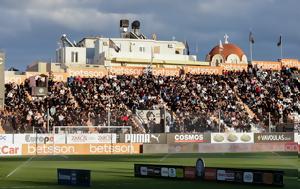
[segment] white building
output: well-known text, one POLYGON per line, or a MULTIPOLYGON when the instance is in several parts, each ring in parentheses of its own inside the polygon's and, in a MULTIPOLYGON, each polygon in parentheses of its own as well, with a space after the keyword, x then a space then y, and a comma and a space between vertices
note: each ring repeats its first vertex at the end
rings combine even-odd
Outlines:
POLYGON ((208 63, 198 62, 196 56, 197 55, 188 55, 187 52, 186 46, 183 42, 175 41, 157 41, 155 35, 152 39, 148 39, 139 31, 140 24, 137 20, 132 23, 132 30, 129 31, 129 20, 120 20, 120 38, 107 38, 99 36, 95 37, 86 37, 76 44, 71 42, 70 41, 65 34, 61 38, 62 46, 56 50, 56 62, 61 63, 63 68, 68 68, 74 66, 84 67, 86 64, 102 65, 106 67, 117 66, 145 66, 151 64, 158 67, 175 67, 185 65, 208 65, 208 63))

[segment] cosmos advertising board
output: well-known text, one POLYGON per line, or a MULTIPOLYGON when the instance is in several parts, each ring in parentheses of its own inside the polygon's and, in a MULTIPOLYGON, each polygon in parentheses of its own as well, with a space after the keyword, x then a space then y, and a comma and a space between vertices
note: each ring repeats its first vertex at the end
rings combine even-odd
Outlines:
POLYGON ((254 134, 252 133, 211 133, 211 143, 254 143, 254 134))
POLYGON ((101 143, 103 144, 108 143, 106 144, 112 143, 116 143, 117 141, 117 137, 116 133, 99 133, 97 134, 70 134, 66 135, 67 137, 67 143, 70 144, 82 144, 97 143, 101 143))
POLYGON ((131 144, 120 143, 116 144, 53 144, 22 144, 22 155, 86 155, 107 154, 136 154, 140 153, 140 144, 131 144))
POLYGON ((172 133, 167 135, 167 143, 209 143, 210 141, 210 134, 208 133, 172 133))
POLYGON ((279 142, 294 142, 294 133, 280 132, 276 133, 255 133, 254 136, 254 142, 257 143, 262 143, 279 142))
POLYGON ((166 135, 165 133, 156 133, 154 134, 150 133, 152 134, 148 133, 150 134, 120 134, 120 142, 129 143, 142 143, 147 144, 145 143, 158 144, 165 144, 167 142, 166 135))
POLYGON ((16 144, 6 144, 0 143, 0 156, 11 156, 22 155, 22 145, 16 144))
POLYGON ((64 144, 66 143, 64 134, 54 134, 56 135, 50 134, 14 134, 13 137, 13 143, 16 144, 55 144, 64 144))

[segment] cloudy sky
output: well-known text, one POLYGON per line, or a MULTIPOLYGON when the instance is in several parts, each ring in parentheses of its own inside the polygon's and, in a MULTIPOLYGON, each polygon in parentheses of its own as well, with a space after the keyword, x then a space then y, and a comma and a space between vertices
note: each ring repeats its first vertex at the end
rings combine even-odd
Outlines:
POLYGON ((198 58, 203 61, 205 56, 223 37, 226 32, 230 36, 229 41, 240 46, 249 55, 249 47, 248 38, 250 29, 254 34, 255 41, 253 56, 255 60, 277 60, 280 56, 280 50, 276 45, 279 35, 283 35, 283 44, 284 58, 300 58, 300 13, 299 9, 300 5, 300 0, 172 0, 0 0, 0 48, 6 52, 7 56, 6 68, 13 67, 24 70, 27 65, 37 60, 49 61, 54 58, 58 40, 63 33, 67 34, 71 40, 79 41, 83 37, 90 35, 101 35, 107 37, 119 37, 119 19, 126 18, 132 21, 136 19, 141 20, 141 31, 149 37, 155 32, 160 40, 172 40, 173 35, 179 41, 187 40, 189 44, 191 53, 196 53, 196 44, 198 44, 198 58))

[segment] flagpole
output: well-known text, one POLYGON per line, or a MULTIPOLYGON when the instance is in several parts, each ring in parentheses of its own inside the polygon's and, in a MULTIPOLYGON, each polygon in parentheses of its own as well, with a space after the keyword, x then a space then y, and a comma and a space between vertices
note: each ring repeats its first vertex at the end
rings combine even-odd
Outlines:
POLYGON ((252 50, 253 52, 252 47, 252 43, 253 42, 249 41, 250 45, 250 58, 251 64, 253 59, 252 54, 252 50))
POLYGON ((281 52, 281 61, 283 58, 283 41, 281 36, 281 46, 280 44, 281 52))

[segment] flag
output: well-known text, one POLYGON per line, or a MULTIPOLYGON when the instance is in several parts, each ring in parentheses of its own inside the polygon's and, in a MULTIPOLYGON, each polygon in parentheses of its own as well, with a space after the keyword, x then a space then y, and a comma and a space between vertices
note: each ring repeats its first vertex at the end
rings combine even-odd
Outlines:
POLYGON ((277 45, 279 48, 282 44, 282 36, 280 34, 279 40, 277 44, 277 45))
POLYGON ((253 44, 254 44, 255 40, 254 42, 254 37, 252 32, 250 32, 249 37, 249 42, 253 44))
POLYGON ((190 55, 189 46, 187 41, 185 39, 185 43, 186 53, 188 55, 190 55))
POLYGON ((113 48, 116 52, 119 52, 120 51, 120 47, 118 47, 110 38, 109 41, 109 48, 113 48))

